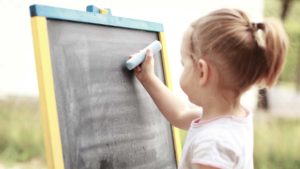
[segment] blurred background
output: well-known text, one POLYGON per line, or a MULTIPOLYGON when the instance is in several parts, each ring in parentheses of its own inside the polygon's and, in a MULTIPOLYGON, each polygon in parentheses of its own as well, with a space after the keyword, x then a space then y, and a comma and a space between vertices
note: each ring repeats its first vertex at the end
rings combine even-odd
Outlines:
POLYGON ((182 34, 189 23, 199 17, 204 15, 213 10, 224 7, 241 9, 247 12, 252 20, 256 22, 262 21, 264 17, 277 17, 283 22, 290 39, 289 52, 286 65, 278 84, 270 90, 261 90, 254 88, 244 96, 243 103, 251 110, 255 112, 254 126, 255 136, 254 161, 256 169, 295 169, 300 168, 300 63, 300 0, 221 0, 199 1, 195 0, 175 1, 167 0, 163 1, 157 0, 129 0, 125 1, 119 0, 96 0, 92 1, 82 0, 0 0, 0 78, 0 169, 46 169, 43 140, 43 135, 41 126, 37 84, 29 10, 30 4, 42 4, 80 10, 85 10, 86 6, 92 4, 102 8, 111 8, 113 15, 159 22, 164 24, 167 43, 167 47, 170 63, 172 80, 174 85, 174 92, 184 97, 178 84, 181 68, 179 51, 182 34))

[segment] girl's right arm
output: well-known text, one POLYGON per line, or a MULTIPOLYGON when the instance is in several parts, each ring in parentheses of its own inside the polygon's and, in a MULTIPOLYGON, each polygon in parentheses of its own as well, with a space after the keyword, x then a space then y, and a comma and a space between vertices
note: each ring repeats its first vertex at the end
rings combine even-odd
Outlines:
POLYGON ((147 91, 148 92, 159 109, 172 125, 182 129, 188 129, 192 120, 201 116, 201 112, 199 110, 189 108, 181 99, 173 94, 160 80, 154 73, 154 66, 153 55, 148 49, 146 58, 142 65, 134 69, 136 76, 147 91))

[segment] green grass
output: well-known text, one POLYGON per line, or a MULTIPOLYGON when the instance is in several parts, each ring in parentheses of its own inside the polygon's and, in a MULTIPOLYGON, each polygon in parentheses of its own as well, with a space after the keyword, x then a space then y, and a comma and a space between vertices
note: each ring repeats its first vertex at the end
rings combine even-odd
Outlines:
POLYGON ((30 160, 34 158, 44 158, 44 153, 42 135, 38 104, 37 98, 21 97, 8 97, 0 99, 0 161, 7 163, 22 162, 30 160))
POLYGON ((300 168, 300 158, 299 154, 300 148, 300 119, 289 119, 285 118, 273 117, 270 115, 263 114, 258 114, 255 119, 254 128, 254 138, 255 136, 254 145, 254 160, 256 169, 293 169, 300 168))

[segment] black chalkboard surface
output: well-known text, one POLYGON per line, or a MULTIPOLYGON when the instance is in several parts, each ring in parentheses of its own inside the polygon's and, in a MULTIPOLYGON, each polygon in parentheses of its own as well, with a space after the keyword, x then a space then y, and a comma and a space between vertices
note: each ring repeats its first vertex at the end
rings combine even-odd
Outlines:
MULTIPOLYGON (((65 169, 176 169, 176 162, 171 129, 170 125, 161 114, 145 90, 130 71, 126 70, 123 65, 130 55, 140 50, 153 41, 158 39, 158 33, 154 32, 100 25, 47 19, 48 32, 57 108, 65 169)), ((159 78, 164 82, 163 67, 160 52, 155 55, 155 71, 159 78)))

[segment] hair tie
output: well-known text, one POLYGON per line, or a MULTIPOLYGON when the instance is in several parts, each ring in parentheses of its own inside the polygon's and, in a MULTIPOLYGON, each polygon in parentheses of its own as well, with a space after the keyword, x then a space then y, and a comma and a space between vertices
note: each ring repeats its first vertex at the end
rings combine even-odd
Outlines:
POLYGON ((255 33, 256 31, 260 30, 264 31, 265 29, 265 24, 260 22, 258 23, 256 23, 252 22, 251 25, 252 28, 255 33))

